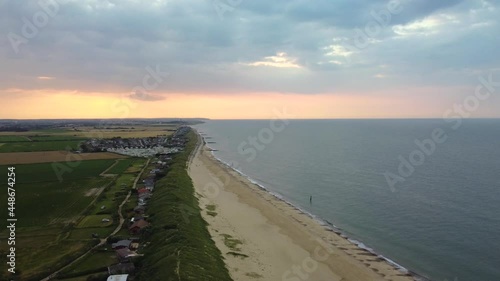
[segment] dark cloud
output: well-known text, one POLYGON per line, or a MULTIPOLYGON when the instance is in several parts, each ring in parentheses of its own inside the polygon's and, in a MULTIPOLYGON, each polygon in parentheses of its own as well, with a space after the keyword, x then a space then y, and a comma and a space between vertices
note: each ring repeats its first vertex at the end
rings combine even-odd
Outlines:
POLYGON ((497 17, 499 5, 492 1, 428 0, 400 0, 402 12, 391 16, 388 23, 374 36, 369 36, 370 44, 362 48, 352 48, 353 39, 374 19, 372 14, 386 9, 388 1, 376 0, 362 0, 344 1, 320 0, 313 3, 306 0, 247 0, 228 2, 224 0, 144 1, 79 1, 61 0, 55 16, 49 16, 47 25, 37 28, 36 34, 18 45, 18 54, 12 49, 12 34, 23 37, 24 18, 32 22, 33 16, 43 10, 35 0, 27 1, 0 1, 0 24, 2 32, 0 42, 0 56, 2 60, 0 82, 3 88, 17 88, 36 89, 42 87, 57 89, 103 92, 119 91, 129 93, 136 85, 140 85, 148 67, 160 65, 171 73, 170 77, 158 85, 154 94, 141 95, 134 93, 129 97, 144 100, 158 100, 161 92, 235 92, 270 92, 304 93, 369 92, 373 87, 374 76, 387 77, 380 86, 388 89, 400 87, 409 81, 423 85, 462 85, 474 70, 485 71, 498 65, 499 26, 497 17), (282 52, 289 58, 302 68, 284 68, 254 64, 282 52), (222 13, 216 7, 222 3, 237 3, 222 13), (48 76, 57 78, 49 81, 38 81, 38 76, 48 76))

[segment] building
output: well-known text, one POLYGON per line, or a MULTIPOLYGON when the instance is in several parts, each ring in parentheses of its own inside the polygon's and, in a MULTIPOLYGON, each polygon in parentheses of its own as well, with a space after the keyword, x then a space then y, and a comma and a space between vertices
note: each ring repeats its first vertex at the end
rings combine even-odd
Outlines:
POLYGON ((128 279, 128 274, 123 274, 121 275, 110 275, 107 279, 107 281, 127 281, 128 279))
POLYGON ((145 207, 143 206, 137 206, 134 208, 134 212, 137 214, 144 214, 145 210, 145 207))
POLYGON ((112 265, 108 267, 108 273, 109 275, 124 274, 131 274, 135 272, 135 267, 133 263, 121 263, 113 265, 112 265))
POLYGON ((121 240, 117 242, 112 244, 112 249, 117 250, 117 249, 130 248, 132 241, 128 240, 121 240))
POLYGON ((117 257, 119 262, 122 263, 129 262, 131 257, 135 256, 135 254, 127 248, 123 248, 115 251, 117 257))
POLYGON ((140 198, 138 199, 146 200, 151 198, 152 197, 151 193, 141 193, 138 197, 140 198))
POLYGON ((141 194, 145 194, 151 192, 149 190, 145 188, 142 188, 138 190, 138 194, 140 195, 141 194))
POLYGON ((129 228, 129 231, 133 234, 137 234, 139 233, 145 228, 149 226, 149 223, 143 219, 135 221, 129 228))

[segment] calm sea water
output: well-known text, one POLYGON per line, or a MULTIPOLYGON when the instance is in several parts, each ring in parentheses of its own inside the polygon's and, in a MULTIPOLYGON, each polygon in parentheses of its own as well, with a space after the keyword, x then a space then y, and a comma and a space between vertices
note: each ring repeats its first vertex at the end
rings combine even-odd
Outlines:
POLYGON ((477 120, 465 120, 456 128, 442 120, 290 120, 287 124, 265 120, 244 121, 240 120, 212 121, 196 126, 197 130, 206 134, 208 145, 218 151, 214 154, 269 190, 302 209, 339 227, 350 237, 403 266, 433 280, 480 281, 500 280, 500 173, 500 120, 477 120), (385 176, 386 172, 401 177, 391 189, 385 176), (414 142, 432 138, 434 133, 440 143, 425 141, 427 149, 422 149, 414 142), (410 176, 408 164, 415 169, 410 176), (398 172, 399 165, 404 165, 402 173, 398 172), (312 205, 308 200, 313 195, 312 205), (405 160, 397 159, 401 155, 405 160))

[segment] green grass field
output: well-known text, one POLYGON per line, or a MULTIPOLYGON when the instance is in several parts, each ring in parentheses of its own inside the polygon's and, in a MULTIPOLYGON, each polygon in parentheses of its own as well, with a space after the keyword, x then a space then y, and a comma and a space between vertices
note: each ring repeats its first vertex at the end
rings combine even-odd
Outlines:
POLYGON ((0 146, 0 153, 13 152, 23 152, 46 151, 69 150, 73 150, 78 149, 80 141, 78 140, 73 140, 67 141, 36 141, 28 142, 30 141, 18 142, 7 142, 0 146))
POLYGON ((31 141, 25 137, 21 136, 17 136, 13 135, 11 136, 8 135, 4 136, 0 136, 0 143, 15 142, 26 142, 31 141))
POLYGON ((92 234, 96 233, 100 237, 104 238, 108 235, 113 231, 113 229, 109 227, 105 228, 101 227, 98 227, 94 228, 76 228, 72 230, 68 237, 68 239, 73 240, 91 240, 92 238, 92 234))
POLYGON ((86 216, 80 221, 76 227, 77 228, 88 228, 103 227, 107 227, 113 224, 113 220, 111 216, 109 215, 90 215, 86 216), (103 219, 107 219, 111 221, 108 222, 102 222, 103 219))
POLYGON ((28 138, 35 142, 40 141, 80 141, 85 140, 88 138, 74 136, 64 135, 35 135, 31 136, 32 135, 28 136, 28 138))
POLYGON ((145 161, 144 159, 128 158, 127 159, 123 159, 118 161, 113 167, 106 172, 108 174, 119 174, 123 173, 128 169, 134 165, 134 163, 140 161, 140 162, 144 162, 145 161))
POLYGON ((103 265, 110 265, 116 263, 116 255, 114 251, 110 249, 106 251, 102 250, 103 251, 98 251, 93 254, 86 257, 65 270, 60 274, 61 277, 68 276, 73 276, 77 275, 82 272, 90 272, 94 271, 98 272, 102 272, 102 271, 103 265))
MULTIPOLYGON (((50 223, 70 221, 95 199, 89 192, 93 189, 100 188, 110 183, 111 179, 107 178, 100 178, 99 174, 112 164, 114 160, 88 160, 90 161, 73 162, 29 164, 19 165, 15 165, 16 179, 16 214, 20 219, 18 223, 19 226, 28 226, 45 225, 50 223)), ((6 202, 7 198, 7 193, 3 191, 0 195, 1 202, 6 202)), ((7 208, 1 208, 0 214, 4 218, 7 214, 7 208)), ((7 171, 7 166, 0 166, 0 171, 7 171)), ((2 187, 6 189, 5 183, 2 183, 2 187)))
MULTIPOLYGON (((16 179, 16 184, 27 183, 54 182, 98 177, 100 173, 101 173, 113 164, 115 160, 113 159, 105 159, 101 160, 90 160, 75 162, 63 162, 47 163, 27 164, 15 165, 16 179)), ((0 166, 0 171, 6 171, 7 166, 0 166)))
MULTIPOLYGON (((20 219, 17 225, 22 226, 44 225, 54 221, 61 221, 68 220, 77 215, 94 199, 92 191, 107 185, 112 179, 99 177, 99 174, 113 163, 113 160, 88 160, 90 161, 59 163, 48 163, 17 165, 15 167, 16 179, 16 214, 20 219)), ((6 202, 7 198, 7 192, 2 192, 0 195, 1 202, 6 202)), ((7 214, 7 208, 1 208, 0 213, 4 218, 7 214)), ((7 166, 0 166, 0 171, 7 171, 7 166)), ((7 189, 6 182, 0 185, 3 189, 7 189)))
MULTIPOLYGON (((99 188, 104 186, 109 183, 110 179, 87 179, 87 180, 56 182, 43 182, 37 183, 17 184, 16 201, 16 215, 19 219, 18 226, 36 226, 52 224, 62 224, 74 221, 87 206, 94 200, 94 196, 86 196, 86 194, 92 188, 99 188)), ((0 211, 3 217, 7 215, 6 208, 0 211)), ((6 201, 5 194, 0 194, 0 200, 6 201)))
MULTIPOLYGON (((91 234, 95 232, 93 228, 84 228, 87 233, 82 232, 73 235, 73 225, 78 223, 81 217, 96 197, 99 189, 107 186, 114 182, 112 178, 99 177, 99 174, 110 166, 115 160, 88 160, 90 161, 72 162, 15 165, 16 179, 16 196, 15 215, 18 220, 16 224, 18 237, 17 243, 18 269, 22 274, 20 280, 38 280, 69 261, 72 256, 76 257, 93 245, 95 241, 91 240, 91 234), (56 172, 63 168, 62 178, 58 178, 56 172)), ((0 243, 0 249, 1 253, 0 262, 4 261, 6 243, 0 243)), ((83 223, 85 227, 94 227, 96 218, 91 218, 83 223)), ((1 192, 0 197, 0 202, 7 202, 7 192, 1 192)), ((113 230, 99 225, 102 230, 104 236, 113 230)), ((7 208, 1 208, 0 217, 7 217, 7 208)), ((8 233, 3 228, 0 232, 0 239, 4 239, 8 233)), ((1 183, 0 187, 4 190, 8 189, 6 183, 1 183)), ((7 166, 0 166, 0 171, 7 171, 7 166)), ((0 273, 0 280, 4 280, 2 275, 0 273)))

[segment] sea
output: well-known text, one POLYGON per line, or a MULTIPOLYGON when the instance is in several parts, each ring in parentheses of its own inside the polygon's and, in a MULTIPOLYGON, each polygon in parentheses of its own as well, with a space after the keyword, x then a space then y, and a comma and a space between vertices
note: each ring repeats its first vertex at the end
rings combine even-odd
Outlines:
POLYGON ((264 189, 308 214, 327 226, 340 231, 354 243, 379 255, 403 270, 411 271, 428 280, 441 281, 500 281, 500 119, 419 119, 277 120, 210 120, 194 127, 202 136, 214 155, 222 162, 236 170, 264 189))

